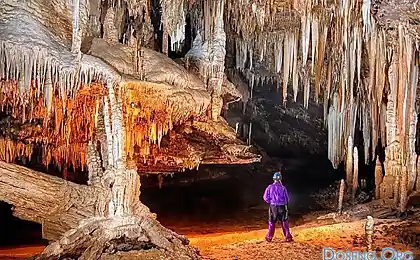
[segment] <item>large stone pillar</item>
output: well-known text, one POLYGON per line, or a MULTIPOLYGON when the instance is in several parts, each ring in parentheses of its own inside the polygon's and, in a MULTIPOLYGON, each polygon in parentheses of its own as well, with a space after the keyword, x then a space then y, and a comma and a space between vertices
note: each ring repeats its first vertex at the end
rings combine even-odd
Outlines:
POLYGON ((380 197, 386 199, 393 198, 394 207, 399 207, 401 212, 405 212, 408 196, 414 189, 417 176, 417 155, 415 151, 417 116, 415 109, 415 105, 418 76, 418 69, 415 50, 413 46, 413 42, 401 26, 399 29, 399 44, 397 48, 394 48, 394 53, 388 73, 389 83, 389 87, 388 100, 386 112, 386 137, 385 160, 384 164, 385 170, 385 176, 381 185, 380 197))
POLYGON ((214 17, 214 19, 205 19, 205 22, 203 31, 198 32, 193 44, 192 49, 185 55, 189 63, 194 63, 198 68, 202 80, 207 83, 208 92, 211 92, 211 116, 212 120, 216 121, 219 119, 223 104, 223 101, 221 95, 224 76, 226 49, 226 35, 224 29, 223 15, 224 11, 224 0, 220 0, 212 2, 208 1, 205 5, 203 17, 214 17))
POLYGON ((384 167, 385 171, 385 175, 380 186, 380 199, 392 199, 394 195, 394 183, 396 179, 396 173, 398 173, 398 163, 396 155, 400 152, 399 142, 397 139, 397 99, 398 77, 398 61, 394 58, 391 62, 388 73, 389 83, 390 89, 388 95, 388 99, 386 111, 386 137, 385 158, 384 167))

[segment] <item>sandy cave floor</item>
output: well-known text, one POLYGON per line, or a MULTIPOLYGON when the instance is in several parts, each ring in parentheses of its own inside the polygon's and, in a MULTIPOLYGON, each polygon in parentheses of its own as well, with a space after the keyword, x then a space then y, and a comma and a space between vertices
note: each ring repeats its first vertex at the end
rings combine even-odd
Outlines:
MULTIPOLYGON (((322 259, 323 248, 327 247, 337 250, 365 250, 364 239, 364 220, 354 222, 333 224, 329 223, 311 222, 290 228, 296 242, 290 243, 282 243, 283 236, 278 228, 273 242, 269 243, 264 240, 266 229, 254 229, 248 225, 242 226, 237 223, 238 231, 223 232, 222 228, 216 229, 217 233, 197 234, 192 226, 181 230, 189 237, 191 245, 198 247, 203 259, 250 259, 254 260, 261 259, 322 259)), ((420 259, 419 237, 420 229, 419 222, 395 220, 381 220, 375 219, 374 248, 379 252, 382 248, 391 247, 401 251, 411 250, 416 255, 414 259, 420 259)), ((23 246, 18 248, 0 248, 0 259, 24 259, 43 251, 44 246, 23 246)), ((151 251, 148 258, 138 258, 136 252, 119 254, 119 257, 111 259, 169 259, 160 252, 151 251)))

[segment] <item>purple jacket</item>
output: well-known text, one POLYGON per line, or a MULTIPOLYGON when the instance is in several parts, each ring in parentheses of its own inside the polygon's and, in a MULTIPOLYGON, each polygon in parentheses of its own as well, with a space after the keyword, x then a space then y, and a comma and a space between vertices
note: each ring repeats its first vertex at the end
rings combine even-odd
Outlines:
POLYGON ((279 183, 274 183, 270 185, 266 188, 266 189, 263 197, 264 201, 272 205, 284 205, 288 204, 289 200, 289 196, 286 187, 279 183))

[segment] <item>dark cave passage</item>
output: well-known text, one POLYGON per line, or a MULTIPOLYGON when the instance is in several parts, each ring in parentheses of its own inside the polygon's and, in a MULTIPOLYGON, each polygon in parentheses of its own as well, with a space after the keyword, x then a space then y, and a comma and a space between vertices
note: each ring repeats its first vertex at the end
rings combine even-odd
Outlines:
MULTIPOLYGON (((197 234, 240 231, 266 228, 268 208, 262 198, 264 191, 268 184, 272 183, 272 175, 276 170, 279 163, 274 161, 263 165, 243 166, 202 166, 199 172, 184 173, 188 175, 203 175, 207 172, 217 172, 219 178, 196 181, 190 176, 189 179, 183 178, 183 172, 177 175, 164 177, 162 188, 157 187, 158 177, 150 176, 143 179, 141 199, 158 217, 162 224, 182 234, 197 234)), ((288 159, 282 161, 283 169, 283 183, 288 189, 291 199, 289 207, 292 225, 302 224, 303 216, 314 211, 324 209, 310 197, 320 189, 325 188, 342 177, 341 169, 335 171, 326 159, 322 160, 313 160, 288 159)))

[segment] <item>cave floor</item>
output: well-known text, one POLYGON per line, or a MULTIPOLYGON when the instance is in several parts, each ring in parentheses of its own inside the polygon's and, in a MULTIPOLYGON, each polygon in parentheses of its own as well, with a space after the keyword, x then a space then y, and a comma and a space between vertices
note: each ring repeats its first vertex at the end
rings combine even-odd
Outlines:
MULTIPOLYGON (((347 223, 333 223, 325 221, 308 221, 304 224, 292 227, 291 231, 295 241, 291 243, 281 243, 283 238, 281 230, 277 229, 275 237, 271 243, 265 242, 264 237, 267 229, 256 224, 252 226, 247 223, 237 223, 224 231, 222 224, 211 233, 210 226, 206 228, 207 232, 197 233, 197 227, 190 225, 188 230, 182 223, 178 223, 178 227, 171 227, 176 230, 181 230, 189 237, 191 245, 198 247, 203 259, 292 259, 322 259, 323 248, 330 248, 343 251, 350 250, 364 251, 364 228, 365 220, 361 220, 347 223)), ((410 220, 375 220, 375 230, 373 238, 373 248, 379 252, 384 248, 391 247, 400 251, 410 250, 416 254, 415 259, 420 259, 420 249, 419 244, 420 225, 410 220)), ((42 251, 44 246, 31 245, 12 248, 0 248, 0 259, 23 259, 34 255, 42 251)), ((161 252, 150 252, 150 258, 139 257, 135 252, 118 254, 117 258, 108 259, 169 259, 167 256, 163 258, 161 252)), ((316 219, 316 216, 312 214, 312 219, 316 219)), ((201 231, 203 227, 199 227, 201 231)))
MULTIPOLYGON (((312 226, 312 223, 295 227, 291 229, 295 241, 292 243, 282 243, 283 237, 281 233, 277 230, 277 235, 271 243, 265 242, 264 237, 267 229, 265 229, 227 234, 219 234, 190 236, 191 245, 199 247, 204 259, 300 259, 322 259, 323 248, 331 248, 335 250, 345 251, 350 250, 365 251, 364 238, 364 226, 365 220, 348 223, 331 224, 312 226)), ((412 226, 407 229, 408 223, 397 220, 380 220, 375 227, 374 240, 374 248, 379 252, 384 248, 391 247, 400 251, 410 250, 418 256, 414 259, 420 259, 420 249, 413 246, 409 246, 398 242, 400 235, 402 229, 410 230, 414 229, 417 235, 420 230, 420 225, 412 226)))

